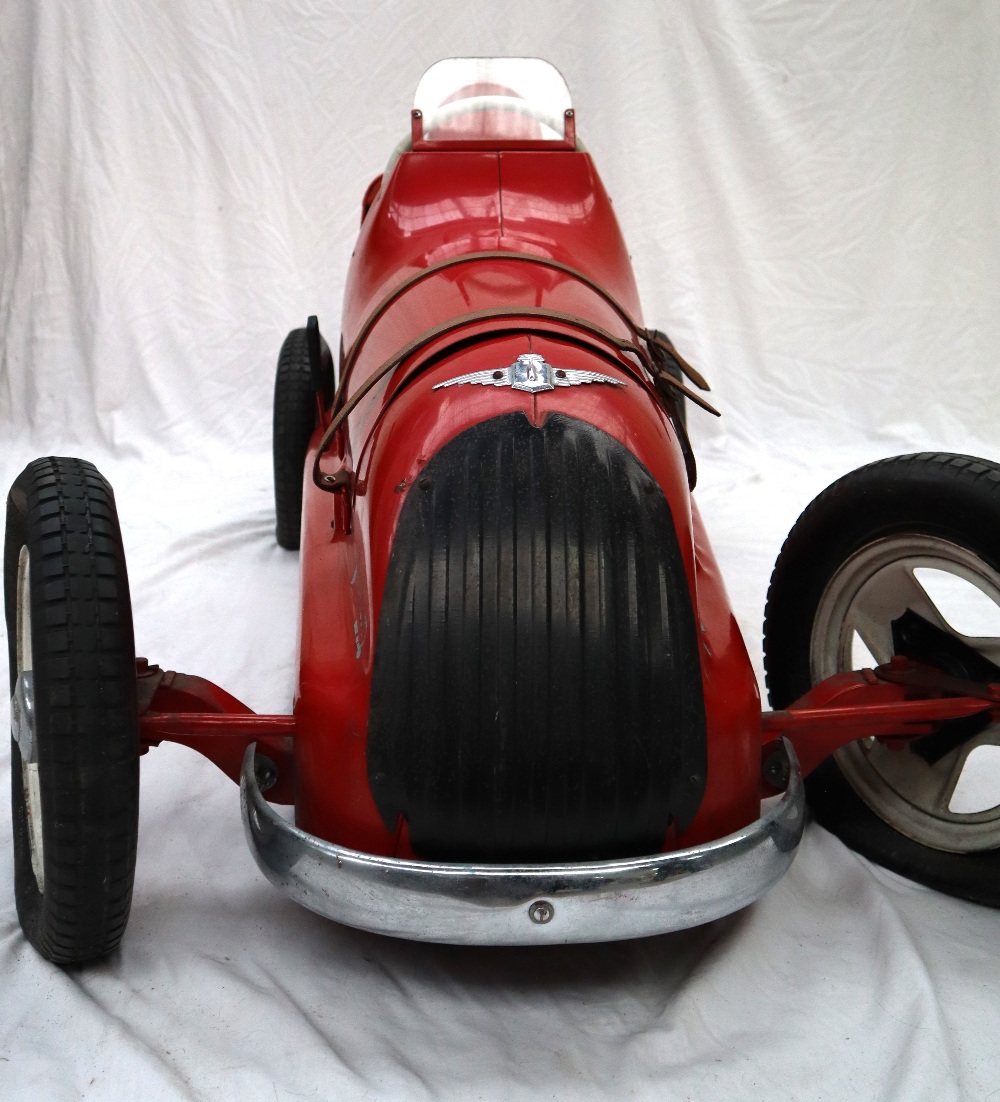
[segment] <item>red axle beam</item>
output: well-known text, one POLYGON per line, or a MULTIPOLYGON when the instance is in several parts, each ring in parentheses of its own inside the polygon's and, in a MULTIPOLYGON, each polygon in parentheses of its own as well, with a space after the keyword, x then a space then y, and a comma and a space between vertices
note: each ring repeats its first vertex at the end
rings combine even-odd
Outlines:
POLYGON ((876 668, 837 674, 815 686, 786 709, 762 714, 761 733, 765 756, 780 736, 790 739, 805 777, 833 752, 856 739, 869 737, 904 741, 934 732, 942 723, 986 711, 991 712, 995 721, 1000 721, 1000 687, 957 679, 903 658, 894 658, 890 664, 876 668))
POLYGON ((137 659, 140 743, 143 752, 165 740, 190 747, 209 759, 238 784, 244 755, 250 743, 257 743, 257 753, 271 759, 276 780, 267 793, 269 801, 288 804, 294 802, 294 766, 293 745, 295 718, 291 715, 262 715, 254 713, 240 701, 206 679, 162 670, 143 659, 137 659))
MULTIPOLYGON (((821 682, 787 708, 761 714, 761 745, 765 759, 774 751, 778 738, 788 738, 795 750, 803 776, 807 775, 833 752, 856 739, 869 737, 900 742, 935 732, 944 722, 987 711, 1000 723, 1000 686, 969 682, 899 657, 886 666, 838 674, 821 682)), ((294 715, 260 715, 206 679, 161 670, 140 658, 137 662, 140 738, 143 752, 165 740, 185 745, 206 756, 238 784, 246 747, 256 742, 257 752, 271 760, 277 778, 267 797, 276 804, 294 802, 294 738, 297 726, 294 715)))

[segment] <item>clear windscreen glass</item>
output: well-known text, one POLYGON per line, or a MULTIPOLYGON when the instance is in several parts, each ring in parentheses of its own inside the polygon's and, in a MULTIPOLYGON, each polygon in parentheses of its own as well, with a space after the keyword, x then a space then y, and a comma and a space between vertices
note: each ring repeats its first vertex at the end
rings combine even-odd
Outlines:
POLYGON ((490 140, 497 141, 565 141, 565 113, 572 105, 566 81, 554 66, 539 58, 453 58, 438 62, 425 73, 417 87, 413 106, 423 114, 423 139, 434 141, 490 140))

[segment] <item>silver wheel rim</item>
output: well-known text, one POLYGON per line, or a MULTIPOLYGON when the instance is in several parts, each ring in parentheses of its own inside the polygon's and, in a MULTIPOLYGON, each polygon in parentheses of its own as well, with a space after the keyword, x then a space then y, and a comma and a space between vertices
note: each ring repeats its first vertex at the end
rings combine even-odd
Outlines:
MULTIPOLYGON (((42 816, 42 807, 36 741, 35 761, 28 762, 22 757, 21 764, 22 780, 32 869, 40 892, 44 892, 44 874, 42 816)), ((27 546, 22 546, 18 563, 17 592, 16 661, 18 680, 25 674, 33 672, 32 628, 30 604, 30 559, 27 546)))
MULTIPOLYGON (((811 635, 810 666, 813 683, 854 667, 853 652, 855 635, 859 636, 878 664, 888 662, 892 655, 891 622, 909 609, 967 643, 995 663, 1000 664, 1000 637, 966 637, 951 627, 913 572, 922 568, 941 571, 972 585, 1000 608, 1000 575, 973 552, 939 537, 907 534, 880 539, 860 549, 838 569, 821 596, 811 635)), ((841 749, 834 756, 841 771, 862 800, 891 827, 925 846, 948 852, 982 851, 1000 847, 1000 805, 970 813, 951 811, 949 806, 970 755, 981 746, 1000 746, 1000 725, 991 726, 931 764, 909 749, 895 750, 874 739, 862 739, 841 749)))

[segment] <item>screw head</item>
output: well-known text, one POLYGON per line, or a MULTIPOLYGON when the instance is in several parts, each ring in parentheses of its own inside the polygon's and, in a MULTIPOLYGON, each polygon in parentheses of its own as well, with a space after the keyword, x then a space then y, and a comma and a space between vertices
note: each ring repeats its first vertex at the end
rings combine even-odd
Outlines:
POLYGON ((768 756, 763 766, 763 776, 770 785, 778 789, 783 789, 787 786, 790 775, 790 767, 786 755, 781 751, 776 751, 768 756))
POLYGON ((532 904, 528 911, 528 916, 533 923, 541 925, 550 922, 554 916, 554 907, 552 903, 544 900, 539 900, 532 904))
POLYGON ((267 791, 275 785, 278 779, 276 766, 272 760, 261 754, 255 754, 254 761, 255 778, 258 788, 261 792, 267 791))

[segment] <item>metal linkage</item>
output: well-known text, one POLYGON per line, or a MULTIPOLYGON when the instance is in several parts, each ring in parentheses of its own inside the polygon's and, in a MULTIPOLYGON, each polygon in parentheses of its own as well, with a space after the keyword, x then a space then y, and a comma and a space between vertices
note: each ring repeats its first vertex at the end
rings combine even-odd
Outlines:
POLYGON ((902 657, 894 657, 890 663, 871 669, 841 673, 825 679, 786 709, 762 714, 762 743, 766 760, 775 740, 786 736, 795 748, 804 777, 840 747, 864 737, 903 743, 920 736, 933 734, 948 722, 981 713, 990 713, 992 722, 1000 722, 1000 685, 980 683, 954 677, 902 657))
POLYGON ((141 658, 136 661, 139 693, 141 753, 166 740, 193 748, 214 763, 236 783, 240 781, 242 763, 247 747, 256 742, 267 782, 268 798, 273 803, 291 804, 294 800, 293 789, 294 764, 292 744, 296 726, 294 715, 264 715, 253 713, 248 707, 215 684, 203 678, 164 670, 141 658))

